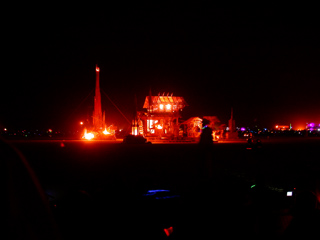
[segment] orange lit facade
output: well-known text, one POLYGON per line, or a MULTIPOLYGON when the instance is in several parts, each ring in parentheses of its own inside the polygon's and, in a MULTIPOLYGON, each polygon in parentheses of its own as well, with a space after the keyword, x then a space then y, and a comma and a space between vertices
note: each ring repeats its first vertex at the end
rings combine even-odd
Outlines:
POLYGON ((223 138, 223 137, 225 126, 224 124, 221 124, 220 120, 215 116, 203 116, 203 118, 196 117, 192 117, 185 121, 180 124, 180 135, 185 139, 192 139, 196 141, 198 141, 201 135, 202 131, 205 126, 204 122, 203 124, 203 119, 205 119, 209 123, 206 126, 211 128, 212 132, 213 140, 216 141, 223 138))
POLYGON ((181 117, 181 112, 185 106, 189 106, 186 102, 183 97, 170 95, 169 94, 160 96, 160 94, 157 96, 151 96, 151 94, 146 97, 143 107, 147 111, 141 111, 137 112, 137 116, 133 123, 132 134, 135 135, 144 135, 142 136, 152 138, 171 139, 179 137, 179 129, 180 125, 179 120, 181 117))
POLYGON ((290 130, 291 129, 290 125, 276 125, 275 128, 275 130, 279 130, 283 131, 290 130))

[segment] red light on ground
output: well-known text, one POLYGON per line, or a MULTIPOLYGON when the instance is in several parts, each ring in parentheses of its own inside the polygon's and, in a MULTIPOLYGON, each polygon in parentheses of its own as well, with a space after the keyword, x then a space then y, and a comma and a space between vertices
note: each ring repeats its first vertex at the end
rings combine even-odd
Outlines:
POLYGON ((60 147, 65 147, 65 145, 62 141, 60 144, 60 147))
POLYGON ((170 228, 165 228, 164 231, 168 237, 169 235, 170 237, 170 233, 171 235, 173 231, 173 227, 168 227, 170 228))

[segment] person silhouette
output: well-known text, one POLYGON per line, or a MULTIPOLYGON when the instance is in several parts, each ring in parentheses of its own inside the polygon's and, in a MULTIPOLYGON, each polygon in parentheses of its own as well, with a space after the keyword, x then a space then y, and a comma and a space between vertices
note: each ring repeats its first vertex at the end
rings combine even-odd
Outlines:
POLYGON ((202 131, 200 135, 200 139, 199 144, 202 145, 209 145, 213 144, 213 135, 212 137, 213 129, 208 126, 210 122, 209 120, 203 119, 203 123, 202 121, 203 126, 202 131))

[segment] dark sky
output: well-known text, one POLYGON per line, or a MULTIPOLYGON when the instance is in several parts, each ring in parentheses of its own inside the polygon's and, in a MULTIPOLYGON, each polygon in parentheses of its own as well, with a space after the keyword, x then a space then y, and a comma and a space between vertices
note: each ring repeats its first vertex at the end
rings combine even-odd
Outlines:
MULTIPOLYGON (((294 127, 303 126, 307 121, 320 123, 319 96, 320 80, 319 14, 313 6, 285 8, 268 7, 244 8, 220 8, 206 4, 184 6, 161 5, 127 6, 99 6, 93 11, 86 9, 54 10, 50 8, 39 11, 12 11, 4 22, 2 54, 5 64, 2 64, 1 108, 0 125, 19 128, 63 128, 74 125, 91 114, 93 107, 93 91, 95 84, 95 64, 100 66, 100 86, 129 120, 133 115, 135 94, 137 98, 138 108, 142 109, 145 98, 151 88, 153 95, 164 92, 179 96, 183 96, 189 105, 182 113, 184 119, 195 116, 216 116, 225 124, 230 117, 230 111, 233 106, 236 125, 240 127, 255 126, 271 128, 276 124, 287 124, 292 123, 294 127)), ((106 113, 106 121, 122 127, 126 125, 126 120, 102 93, 102 106, 106 113)))

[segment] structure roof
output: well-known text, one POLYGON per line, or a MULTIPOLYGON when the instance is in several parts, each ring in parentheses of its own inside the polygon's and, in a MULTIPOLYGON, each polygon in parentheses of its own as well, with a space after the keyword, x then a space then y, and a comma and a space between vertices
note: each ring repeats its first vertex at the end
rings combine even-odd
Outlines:
POLYGON ((181 123, 182 124, 188 124, 194 122, 202 122, 202 119, 198 117, 192 117, 187 120, 181 123))
POLYGON ((144 103, 143 108, 148 108, 149 106, 149 100, 151 97, 151 105, 154 105, 162 103, 163 104, 171 104, 182 105, 183 107, 188 105, 184 99, 183 97, 177 96, 163 96, 157 95, 159 96, 147 96, 144 103))

